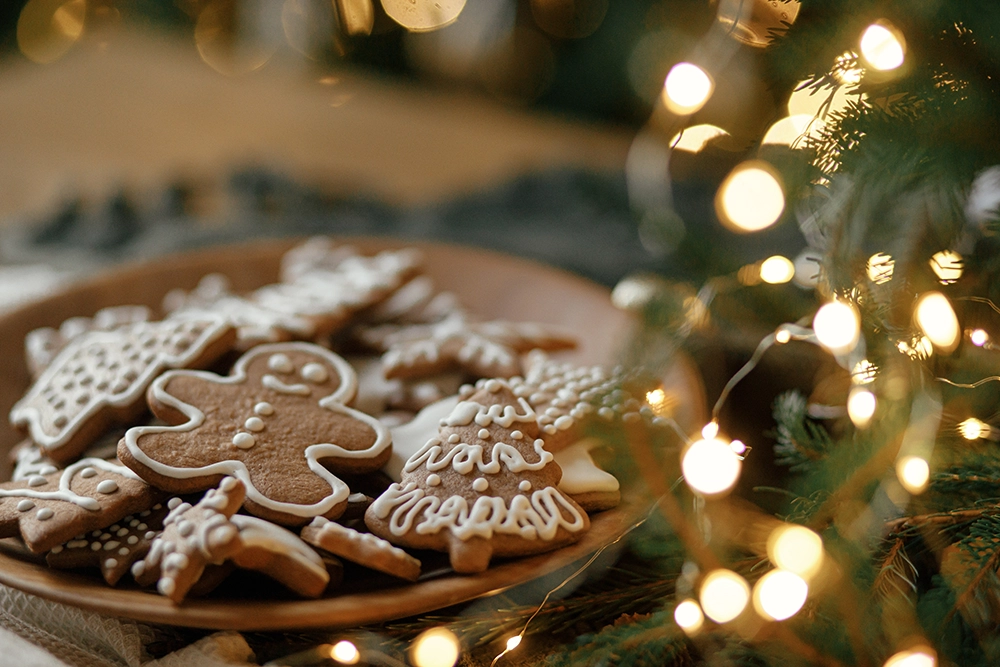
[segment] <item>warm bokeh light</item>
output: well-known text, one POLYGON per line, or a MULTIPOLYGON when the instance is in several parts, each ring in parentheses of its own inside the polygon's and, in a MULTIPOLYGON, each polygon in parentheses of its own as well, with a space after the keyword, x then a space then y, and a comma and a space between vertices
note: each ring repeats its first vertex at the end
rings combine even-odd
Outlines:
MULTIPOLYGON (((220 73, 231 76, 246 74, 258 70, 268 62, 278 48, 278 42, 259 30, 269 21, 263 19, 257 22, 240 21, 239 6, 226 0, 213 0, 201 10, 196 21, 194 33, 196 47, 200 56, 205 63, 220 73)), ((284 3, 262 6, 267 12, 275 12, 274 23, 280 25, 284 3)))
POLYGON ((981 347, 989 342, 989 335, 985 330, 981 329, 975 329, 969 333, 970 341, 974 345, 981 347))
POLYGON ((918 326, 935 347, 945 352, 950 352, 956 347, 959 341, 961 332, 957 317, 948 299, 939 292, 929 292, 922 295, 915 306, 915 319, 918 326))
POLYGON ((820 344, 834 353, 842 353, 853 349, 859 340, 860 332, 860 318, 856 309, 850 304, 840 301, 832 301, 820 307, 813 319, 813 329, 820 344))
POLYGON ((825 125, 823 120, 807 114, 797 114, 782 118, 771 125, 761 141, 762 145, 783 145, 795 148, 802 148, 806 145, 803 140, 808 136, 818 137, 825 125))
POLYGON ((458 659, 460 651, 460 643, 454 633, 445 628, 434 628, 421 633, 414 641, 410 650, 410 657, 414 667, 453 667, 458 659))
POLYGON ((937 663, 936 656, 936 652, 931 648, 924 646, 920 646, 898 652, 892 656, 884 663, 884 667, 936 667, 937 663))
POLYGON ((987 438, 990 434, 992 429, 990 425, 974 417, 970 417, 958 424, 958 430, 965 439, 972 440, 987 438))
POLYGON ((741 576, 732 571, 724 569, 718 569, 710 572, 705 576, 700 589, 699 598, 704 614, 717 623, 725 623, 735 619, 743 612, 750 599, 751 593, 749 585, 741 576))
POLYGON ((704 426, 701 431, 701 434, 704 439, 713 439, 718 435, 719 431, 719 426, 718 422, 712 421, 704 426))
POLYGON ((505 651, 511 651, 517 648, 520 644, 522 640, 521 635, 514 635, 507 640, 505 647, 505 651))
POLYGON ((41 64, 49 64, 61 58, 79 39, 84 31, 87 8, 86 0, 71 0, 61 3, 50 0, 31 0, 22 8, 18 18, 16 33, 18 48, 28 59, 41 64))
POLYGON ((903 64, 905 57, 905 42, 900 32, 886 22, 880 21, 869 26, 862 35, 860 42, 860 50, 863 58, 874 69, 884 71, 896 69, 903 64))
POLYGON ((843 84, 850 86, 857 85, 861 81, 863 74, 863 70, 856 66, 850 66, 856 64, 859 55, 851 51, 847 51, 835 59, 833 73, 836 79, 843 84))
POLYGON ((467 0, 381 0, 382 7, 387 15, 403 27, 412 32, 423 32, 435 30, 446 26, 457 20, 465 6, 467 0))
POLYGON ((933 255, 930 261, 931 268, 942 284, 950 284, 956 282, 962 276, 964 269, 964 260, 960 254, 951 250, 945 250, 937 252, 933 255))
POLYGON ((695 153, 700 152, 709 142, 718 137, 723 136, 730 136, 727 131, 714 125, 708 124, 699 124, 684 129, 673 136, 668 144, 675 150, 680 150, 695 153))
POLYGON ((878 374, 878 367, 867 359, 862 359, 856 363, 851 373, 852 381, 854 384, 861 385, 869 384, 874 381, 878 374))
POLYGON ((838 87, 832 91, 827 88, 818 89, 812 86, 810 81, 803 81, 797 84, 789 99, 787 106, 789 117, 802 116, 811 119, 816 119, 820 124, 813 127, 813 131, 821 131, 823 121, 831 115, 845 111, 851 103, 866 97, 859 95, 855 89, 846 85, 838 87))
POLYGON ((894 271, 894 260, 891 255, 883 253, 876 253, 869 258, 867 265, 867 274, 870 280, 876 284, 884 284, 892 279, 894 271))
POLYGON ((681 467, 685 481, 692 490, 703 495, 710 496, 719 495, 729 491, 739 478, 742 464, 738 456, 727 443, 718 439, 699 439, 686 448, 682 456, 681 467))
POLYGON ((914 359, 922 360, 932 357, 934 347, 930 340, 926 336, 922 336, 911 343, 905 341, 899 341, 897 345, 898 350, 914 359))
POLYGON ((800 0, 784 0, 780 2, 747 2, 743 0, 719 0, 711 4, 717 4, 717 18, 727 36, 752 47, 763 48, 771 44, 775 37, 785 32, 795 21, 800 9, 800 0))
POLYGON ((924 458, 917 456, 904 456, 897 461, 896 468, 897 477, 904 488, 912 494, 919 494, 926 490, 929 480, 930 471, 928 462, 924 458))
POLYGON ((774 255, 764 260, 760 266, 760 278, 765 282, 771 284, 783 284, 789 282, 794 276, 795 270, 793 262, 786 257, 779 255, 774 255))
POLYGON ((789 330, 784 328, 781 328, 776 331, 775 336, 775 342, 779 344, 783 344, 789 342, 791 339, 791 334, 789 330))
POLYGON ((698 632, 704 624, 704 615, 699 604, 694 599, 685 599, 676 606, 674 613, 674 619, 678 626, 687 634, 692 635, 698 632))
POLYGON ((794 524, 786 524, 774 529, 769 536, 767 544, 767 553, 772 563, 778 568, 792 572, 807 580, 811 578, 821 570, 824 558, 823 542, 819 535, 806 527, 794 524))
POLYGON ((725 179, 719 189, 715 201, 715 208, 720 221, 736 231, 750 232, 765 229, 778 221, 785 207, 785 198, 782 186, 772 169, 765 163, 758 161, 748 161, 736 167, 725 179))
POLYGON ((662 97, 664 103, 668 110, 679 115, 690 115, 697 111, 705 104, 712 94, 714 85, 708 74, 701 68, 691 63, 684 62, 674 65, 665 79, 662 97))
POLYGON ((342 664, 349 665, 357 664, 360 660, 360 653, 355 645, 351 642, 347 640, 341 640, 331 647, 330 652, 330 657, 334 660, 342 664))
POLYGON ((796 574, 786 570, 776 569, 766 574, 757 581, 753 590, 753 603, 756 610, 761 616, 770 620, 780 621, 789 618, 797 613, 803 606, 808 595, 808 585, 805 580, 796 574))
POLYGON ((646 400, 649 405, 655 409, 657 407, 664 403, 666 396, 665 391, 661 388, 657 388, 646 393, 646 400))
POLYGON ((869 424, 875 412, 877 404, 876 396, 872 392, 865 389, 855 388, 850 392, 847 405, 848 414, 853 424, 859 428, 864 428, 869 424))
POLYGON ((730 442, 728 447, 738 456, 744 456, 748 452, 749 448, 747 445, 740 440, 737 439, 730 442))

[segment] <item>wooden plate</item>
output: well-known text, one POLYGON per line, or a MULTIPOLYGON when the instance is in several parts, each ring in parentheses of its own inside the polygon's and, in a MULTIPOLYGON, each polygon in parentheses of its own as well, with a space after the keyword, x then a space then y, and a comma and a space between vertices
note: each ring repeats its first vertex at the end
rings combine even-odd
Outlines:
MULTIPOLYGON (((245 630, 275 630, 292 628, 350 626, 405 617, 452 605, 534 579, 569 564, 614 539, 633 521, 640 508, 626 501, 620 508, 593 516, 592 529, 575 545, 528 559, 503 561, 478 576, 432 575, 413 584, 399 585, 373 579, 371 590, 353 591, 316 600, 294 600, 265 593, 263 599, 215 595, 176 606, 161 596, 143 590, 107 587, 99 575, 52 570, 13 540, 0 541, 0 583, 52 600, 102 613, 151 622, 206 628, 245 630)), ((381 239, 349 239, 351 243, 366 253, 394 247, 417 246, 424 252, 426 271, 440 288, 452 291, 474 312, 485 317, 545 322, 567 326, 577 331, 582 345, 563 358, 582 363, 610 363, 625 339, 629 324, 627 315, 611 306, 608 290, 566 272, 508 256, 472 248, 381 239)), ((229 275, 235 289, 248 290, 276 280, 281 256, 296 241, 272 240, 193 252, 121 268, 0 318, 0 345, 7 354, 0 356, 0 410, 4 415, 28 387, 29 377, 22 354, 25 333, 40 326, 57 326, 70 316, 89 315, 106 305, 145 304, 157 309, 165 293, 174 287, 192 288, 205 273, 217 272, 229 275)), ((664 381, 677 398, 676 419, 692 429, 704 421, 704 394, 696 371, 686 359, 680 357, 664 381)), ((0 431, 0 476, 6 480, 10 473, 6 454, 22 437, 7 426, 0 431)))

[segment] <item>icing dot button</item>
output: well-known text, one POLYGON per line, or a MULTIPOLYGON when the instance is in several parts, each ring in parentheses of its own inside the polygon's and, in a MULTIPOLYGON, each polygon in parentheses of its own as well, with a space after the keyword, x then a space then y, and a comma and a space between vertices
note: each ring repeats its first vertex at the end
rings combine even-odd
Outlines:
POLYGON ((478 431, 477 436, 481 439, 486 440, 490 438, 490 433, 488 429, 483 428, 478 431))
POLYGON ((519 490, 523 492, 527 492, 531 490, 532 486, 530 481, 526 480, 522 480, 518 485, 519 490))
POLYGON ((32 475, 28 480, 28 485, 31 487, 36 487, 47 484, 46 478, 42 476, 38 475, 32 475))
POLYGON ((258 402, 254 407, 254 411, 257 415, 266 416, 272 415, 274 412, 274 407, 270 403, 264 402, 258 402))
POLYGON ((94 468, 90 467, 85 467, 80 473, 81 477, 86 478, 90 478, 96 476, 98 472, 94 468))
POLYGON ((108 494, 116 492, 119 488, 117 484, 114 480, 107 479, 100 482, 97 486, 97 491, 101 493, 108 494))
POLYGON ((235 447, 242 449, 249 449, 256 444, 255 438, 249 433, 241 432, 234 435, 232 442, 235 447))
POLYGON ((308 363, 301 369, 301 374, 304 379, 315 384, 323 383, 328 379, 329 375, 326 369, 323 365, 316 363, 308 363))
POLYGON ((515 430, 511 432, 510 437, 515 440, 521 440, 524 438, 524 434, 519 430, 515 430))
POLYGON ((268 361, 268 367, 273 371, 286 374, 294 372, 294 367, 288 356, 284 354, 278 353, 271 356, 268 361))
POLYGON ((254 432, 261 432, 264 428, 264 422, 258 417, 250 417, 245 421, 244 426, 247 430, 254 432))
POLYGON ((456 444, 460 442, 461 439, 459 435, 455 434, 451 434, 448 438, 448 442, 452 444, 456 444))
POLYGON ((40 521, 45 521, 52 518, 54 515, 54 511, 49 508, 42 508, 37 511, 36 515, 36 519, 40 521))
POLYGON ((486 491, 489 487, 488 481, 484 478, 480 477, 473 481, 472 488, 476 491, 481 493, 486 491))
POLYGON ((23 499, 18 502, 17 507, 18 511, 24 512, 28 511, 34 508, 35 504, 32 500, 28 499, 23 499))
POLYGON ((426 481, 427 485, 432 487, 440 485, 441 481, 440 476, 434 473, 427 476, 426 481))

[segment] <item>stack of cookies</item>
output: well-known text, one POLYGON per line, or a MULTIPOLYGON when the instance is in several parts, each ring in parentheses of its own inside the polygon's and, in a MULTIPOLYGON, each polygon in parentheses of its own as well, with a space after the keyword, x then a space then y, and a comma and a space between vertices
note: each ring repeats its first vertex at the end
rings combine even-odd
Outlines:
POLYGON ((262 571, 302 596, 320 596, 340 582, 341 558, 409 580, 418 579, 425 550, 445 551, 456 572, 482 572, 492 559, 544 552, 575 541, 590 527, 589 514, 619 503, 618 480, 595 465, 589 452, 601 443, 583 437, 589 420, 651 419, 649 408, 623 390, 620 373, 556 363, 543 352, 573 347, 574 336, 549 325, 479 320, 420 273, 420 252, 408 249, 365 256, 325 239, 312 239, 283 257, 281 281, 246 294, 234 293, 222 276, 206 276, 194 291, 168 293, 160 320, 145 306, 119 306, 29 334, 25 348, 34 383, 10 412, 10 421, 28 436, 16 449, 14 480, 0 484, 0 537, 17 537, 55 568, 98 568, 110 586, 129 577, 177 602, 208 591, 236 569, 262 571))

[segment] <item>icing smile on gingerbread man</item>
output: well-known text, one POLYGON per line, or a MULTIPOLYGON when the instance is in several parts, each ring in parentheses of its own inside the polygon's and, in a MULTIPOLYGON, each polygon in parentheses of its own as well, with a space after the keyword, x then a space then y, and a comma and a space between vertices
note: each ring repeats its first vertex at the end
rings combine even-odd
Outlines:
POLYGON ((156 486, 178 493, 198 491, 214 486, 223 476, 233 475, 247 486, 246 509, 258 516, 289 525, 305 524, 315 516, 335 518, 343 512, 350 490, 336 473, 361 473, 379 469, 390 456, 390 434, 378 420, 346 406, 357 390, 356 374, 343 359, 324 348, 308 343, 280 343, 255 347, 238 361, 229 377, 198 371, 175 371, 164 374, 150 387, 147 398, 153 413, 172 426, 146 426, 131 428, 119 444, 119 457, 128 466, 156 486))

